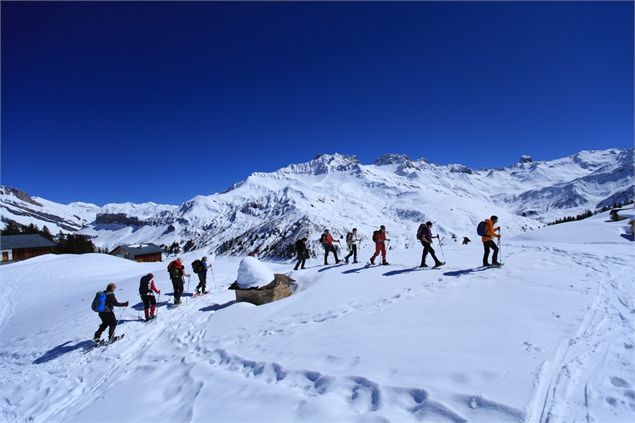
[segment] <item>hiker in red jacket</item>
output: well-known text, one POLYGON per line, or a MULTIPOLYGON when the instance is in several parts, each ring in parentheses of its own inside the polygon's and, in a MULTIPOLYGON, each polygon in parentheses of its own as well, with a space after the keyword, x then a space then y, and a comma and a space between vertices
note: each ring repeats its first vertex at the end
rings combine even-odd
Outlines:
MULTIPOLYGON (((340 262, 337 255, 337 252, 333 244, 334 240, 330 233, 328 229, 325 229, 320 239, 320 241, 325 250, 324 263, 326 266, 329 262, 327 261, 329 252, 333 252, 335 258, 336 264, 340 262)), ((339 241, 334 242, 340 242, 339 241)))
POLYGON ((168 271, 173 285, 174 291, 174 304, 177 305, 181 304, 181 296, 184 290, 184 276, 191 276, 185 272, 185 269, 180 258, 177 258, 168 265, 168 271))
POLYGON ((140 279, 139 293, 144 306, 145 320, 148 321, 154 319, 156 316, 156 310, 157 302, 154 293, 160 294, 160 290, 157 289, 153 278, 153 274, 149 273, 140 279))
POLYGON ((376 245, 376 249, 374 255, 370 259, 371 264, 375 264, 374 261, 377 256, 381 253, 382 257, 382 265, 386 265, 390 264, 386 260, 386 247, 385 242, 390 240, 386 238, 386 229, 384 225, 382 225, 378 231, 374 231, 373 236, 373 240, 376 245))

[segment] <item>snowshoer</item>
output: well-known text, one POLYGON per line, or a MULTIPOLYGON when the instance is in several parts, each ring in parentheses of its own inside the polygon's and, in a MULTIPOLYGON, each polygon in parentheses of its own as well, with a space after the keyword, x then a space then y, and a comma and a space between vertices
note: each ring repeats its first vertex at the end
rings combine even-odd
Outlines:
POLYGON ((156 288, 152 272, 140 278, 139 294, 144 305, 145 320, 148 321, 154 319, 156 316, 156 310, 157 302, 154 293, 160 294, 160 290, 156 288))
POLYGON ((178 258, 168 264, 168 271, 173 285, 174 293, 174 304, 176 305, 181 304, 181 296, 184 290, 184 277, 190 275, 185 272, 185 269, 180 258, 178 258))
POLYGON ((102 322, 94 335, 94 342, 99 343, 102 334, 105 329, 109 327, 109 341, 114 341, 115 337, 114 333, 117 325, 117 320, 112 307, 127 307, 130 303, 127 301, 123 303, 118 302, 114 294, 117 285, 113 282, 108 284, 105 293, 105 306, 104 311, 98 313, 102 322))
POLYGON ((424 224, 421 224, 418 231, 418 237, 422 244, 424 249, 422 255, 421 263, 420 267, 428 267, 425 262, 427 257, 428 253, 430 253, 435 262, 435 268, 446 263, 440 261, 436 256, 435 251, 432 247, 432 239, 435 238, 439 239, 439 236, 433 236, 431 230, 433 224, 429 221, 424 224))
POLYGON ((306 243, 308 239, 305 237, 295 242, 295 248, 297 255, 297 262, 293 270, 298 270, 298 268, 305 269, 305 264, 306 260, 309 256, 309 252, 306 243))
POLYGON ((195 260, 192 264, 193 270, 197 275, 199 279, 199 283, 195 289, 197 295, 201 294, 207 294, 208 292, 206 289, 206 283, 207 271, 211 266, 208 262, 207 256, 205 256, 200 260, 195 260))
POLYGON ((379 230, 373 232, 373 236, 372 238, 375 243, 376 249, 374 255, 370 259, 371 264, 375 264, 374 261, 377 256, 381 253, 382 257, 382 265, 386 265, 390 264, 386 260, 386 247, 385 242, 390 240, 386 238, 386 229, 384 225, 381 225, 379 230))
POLYGON ((489 218, 484 221, 485 223, 482 237, 482 241, 484 246, 483 266, 499 266, 502 264, 497 261, 498 256, 498 252, 499 248, 493 240, 494 237, 500 239, 501 235, 496 233, 497 231, 500 232, 500 227, 493 227, 498 221, 498 216, 493 215, 489 218), (492 262, 490 265, 488 261, 489 257, 490 249, 493 250, 492 262))
POLYGON ((357 256, 357 252, 358 248, 359 238, 357 234, 357 228, 353 228, 352 231, 347 234, 346 241, 349 253, 345 258, 347 265, 351 256, 353 256, 353 263, 358 263, 357 256))
MULTIPOLYGON (((336 264, 340 262, 337 255, 337 252, 333 244, 334 240, 328 229, 325 229, 320 239, 325 251, 324 261, 324 265, 328 265, 328 256, 329 252, 333 252, 335 258, 336 264)), ((334 242, 340 242, 338 240, 334 242)))

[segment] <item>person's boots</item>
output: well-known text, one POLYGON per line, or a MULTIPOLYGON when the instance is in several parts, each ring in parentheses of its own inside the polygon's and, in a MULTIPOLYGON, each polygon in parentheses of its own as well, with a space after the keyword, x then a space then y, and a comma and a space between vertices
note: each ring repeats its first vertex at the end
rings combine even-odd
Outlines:
POLYGON ((95 332, 94 337, 95 338, 93 338, 95 342, 98 342, 100 340, 102 332, 98 330, 98 331, 95 332))
POLYGON ((145 316, 145 320, 148 321, 150 318, 150 310, 149 308, 145 308, 144 311, 145 316))
POLYGON ((151 304, 150 316, 151 318, 155 318, 156 316, 156 307, 157 307, 154 303, 152 306, 151 304))
POLYGON ((445 263, 440 261, 436 261, 435 264, 434 268, 437 268, 445 264, 445 263))
POLYGON ((370 262, 373 266, 375 264, 374 259, 375 261, 375 257, 374 256, 370 258, 370 262))

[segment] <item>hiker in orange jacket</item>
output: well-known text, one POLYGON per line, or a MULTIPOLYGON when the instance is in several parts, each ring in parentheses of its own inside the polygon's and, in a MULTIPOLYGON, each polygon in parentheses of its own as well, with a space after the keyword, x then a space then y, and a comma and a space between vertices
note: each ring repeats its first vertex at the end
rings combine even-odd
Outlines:
MULTIPOLYGON (((324 263, 325 265, 329 264, 327 260, 329 252, 332 252, 335 257, 336 264, 340 262, 337 255, 337 252, 333 244, 334 240, 328 229, 325 229, 323 234, 321 236, 320 241, 325 250, 324 263)), ((334 242, 340 242, 339 241, 334 242)))
POLYGON ((386 265, 390 264, 386 260, 386 244, 385 246, 386 241, 389 241, 386 236, 386 229, 384 225, 381 225, 380 230, 373 232, 373 240, 376 245, 376 249, 374 255, 370 259, 371 264, 373 264, 376 257, 381 253, 382 257, 382 265, 386 265))
POLYGON ((498 252, 499 248, 493 240, 494 237, 500 239, 500 234, 495 233, 500 231, 500 226, 494 228, 494 226, 498 221, 498 217, 494 215, 489 218, 485 220, 485 227, 483 233, 482 240, 484 247, 483 266, 498 266, 502 264, 497 261, 498 256, 498 252), (492 262, 491 264, 488 262, 489 258, 490 249, 493 250, 492 262))

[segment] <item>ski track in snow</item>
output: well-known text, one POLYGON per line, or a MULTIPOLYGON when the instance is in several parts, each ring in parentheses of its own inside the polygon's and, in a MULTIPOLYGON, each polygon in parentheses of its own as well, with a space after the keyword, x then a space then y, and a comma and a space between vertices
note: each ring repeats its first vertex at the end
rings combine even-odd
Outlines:
MULTIPOLYGON (((551 248, 555 254, 567 257, 579 266, 588 267, 591 271, 586 275, 594 280, 600 274, 606 274, 610 277, 601 278, 594 298, 575 337, 563 340, 550 367, 550 376, 541 378, 540 384, 546 384, 546 389, 539 387, 538 392, 544 392, 544 397, 540 398, 540 408, 535 410, 530 422, 561 423, 577 421, 589 423, 601 421, 591 415, 589 401, 598 399, 589 384, 603 367, 609 354, 621 362, 624 368, 628 367, 628 362, 620 348, 614 344, 612 331, 618 331, 622 339, 630 338, 634 331, 632 319, 624 316, 635 314, 635 307, 619 295, 625 291, 619 285, 619 281, 632 280, 631 271, 624 260, 617 260, 585 253, 578 253, 574 255, 562 249, 551 248), (606 264, 618 265, 619 275, 606 264)), ((623 394, 627 399, 633 391, 628 389, 631 385, 618 376, 610 376, 611 384, 617 388, 625 388, 623 394)), ((635 404, 631 403, 631 408, 635 408, 635 404)))
MULTIPOLYGON (((213 374, 221 373, 240 378, 245 383, 276 387, 304 398, 295 416, 300 420, 304 417, 302 410, 322 398, 336 404, 344 404, 351 415, 341 417, 350 420, 357 416, 363 421, 494 422, 563 423, 611 421, 593 414, 595 408, 625 404, 635 411, 632 363, 629 358, 634 346, 627 342, 634 330, 635 302, 623 294, 628 291, 623 285, 631 281, 632 265, 624 258, 550 246, 520 244, 503 252, 510 261, 530 251, 548 253, 552 259, 587 269, 585 282, 596 289, 585 293, 593 297, 574 336, 562 339, 552 359, 544 362, 536 369, 534 395, 526 409, 510 406, 478 393, 455 392, 451 398, 436 398, 423 380, 420 386, 393 386, 353 372, 354 365, 350 366, 351 374, 343 375, 307 368, 294 368, 279 362, 242 357, 241 346, 259 337, 284 336, 357 313, 382 312, 385 308, 416 300, 422 304, 452 295, 466 284, 481 281, 500 284, 510 274, 497 270, 454 277, 443 275, 457 270, 449 266, 435 273, 424 271, 415 273, 425 281, 409 287, 396 287, 379 299, 364 302, 353 299, 346 305, 333 307, 317 313, 298 313, 217 338, 211 343, 206 341, 206 323, 224 308, 213 306, 221 298, 228 298, 227 292, 192 299, 187 297, 185 306, 172 310, 160 306, 158 319, 152 323, 135 322, 129 308, 119 330, 127 333, 124 340, 103 348, 88 349, 87 341, 76 339, 56 347, 65 353, 45 355, 40 351, 21 351, 20 346, 24 339, 17 339, 11 352, 6 342, 0 346, 3 379, 1 419, 10 422, 58 422, 71 421, 84 410, 103 398, 103 394, 132 376, 150 374, 157 378, 176 372, 181 375, 179 383, 163 392, 163 400, 182 421, 206 421, 196 414, 196 405, 209 382, 198 376, 202 366, 213 374), (629 374, 606 373, 606 362, 616 363, 629 374), (169 355, 162 354, 160 343, 173 345, 169 355)), ((296 295, 310 296, 312 287, 333 272, 346 273, 354 268, 345 266, 310 270, 301 275, 307 281, 296 295)), ((8 283, 0 300, 0 332, 15 312, 13 285, 8 283)), ((385 273, 386 267, 362 269, 357 275, 385 273)), ((37 272, 40 264, 25 267, 22 281, 37 272)), ((387 270, 405 269, 409 266, 392 265, 387 270)), ((526 350, 539 349, 526 341, 526 350)))

